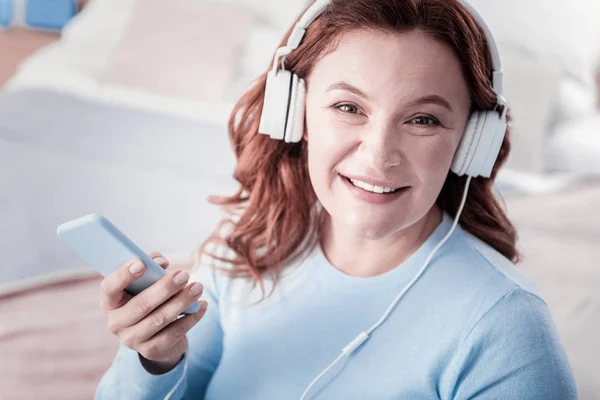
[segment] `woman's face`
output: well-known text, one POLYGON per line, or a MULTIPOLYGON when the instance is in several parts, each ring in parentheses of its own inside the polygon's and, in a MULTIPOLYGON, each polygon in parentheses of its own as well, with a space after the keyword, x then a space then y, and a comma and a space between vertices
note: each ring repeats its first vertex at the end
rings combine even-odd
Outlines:
POLYGON ((344 36, 335 50, 318 61, 308 79, 305 138, 308 142, 309 173, 316 195, 337 226, 368 239, 378 239, 392 234, 410 226, 424 217, 433 206, 449 171, 452 159, 465 128, 470 108, 470 96, 458 59, 449 47, 419 31, 397 34, 362 30, 351 32, 344 36))

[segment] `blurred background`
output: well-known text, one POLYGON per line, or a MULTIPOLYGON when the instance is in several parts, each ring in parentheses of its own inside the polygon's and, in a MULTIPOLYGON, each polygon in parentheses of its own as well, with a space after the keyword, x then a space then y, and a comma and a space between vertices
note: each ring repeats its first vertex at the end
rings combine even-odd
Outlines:
MULTIPOLYGON (((205 200, 209 194, 229 194, 237 187, 231 176, 235 162, 228 143, 226 125, 233 103, 267 66, 281 37, 308 2, 301 0, 0 0, 0 359, 0 399, 92 399, 96 384, 115 354, 118 343, 109 334, 97 304, 100 277, 56 238, 58 224, 91 213, 101 213, 110 219, 146 251, 158 250, 185 266, 191 251, 210 234, 221 214, 205 200)), ((505 95, 513 110, 513 147, 509 162, 498 178, 497 191, 519 231, 520 268, 533 278, 549 306, 575 372, 581 399, 600 399, 600 213, 600 22, 599 0, 471 0, 489 24, 498 42, 505 76, 505 95)))

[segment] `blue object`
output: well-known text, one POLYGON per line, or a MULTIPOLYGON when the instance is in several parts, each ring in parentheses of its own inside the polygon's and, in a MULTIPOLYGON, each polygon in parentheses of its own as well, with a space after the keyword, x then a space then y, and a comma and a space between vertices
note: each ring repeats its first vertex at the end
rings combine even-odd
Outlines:
POLYGON ((76 0, 27 0, 26 8, 25 23, 29 26, 35 28, 35 27, 47 29, 62 29, 67 22, 76 14, 77 10, 76 0))
MULTIPOLYGON (((576 400, 577 392, 572 372, 546 303, 536 293, 530 279, 499 253, 464 230, 459 225, 421 277, 400 301, 386 322, 354 353, 324 375, 324 381, 307 394, 309 399, 521 399, 576 400)), ((207 314, 187 333, 189 347, 183 361, 167 374, 153 375, 144 369, 136 352, 122 345, 116 359, 98 386, 96 399, 161 399, 175 387, 174 399, 299 399, 309 383, 338 356, 350 341, 377 321, 395 297, 416 274, 434 248, 451 227, 452 219, 446 213, 442 222, 425 243, 401 265, 379 276, 359 277, 347 275, 330 264, 318 245, 305 261, 286 267, 272 297, 257 305, 252 304, 260 297, 260 289, 242 280, 234 280, 208 265, 209 257, 203 255, 191 274, 190 281, 200 281, 204 286, 203 299, 208 302, 207 314)), ((229 256, 226 248, 210 247, 209 252, 224 258, 229 256)), ((269 292, 271 280, 266 280, 265 291, 269 292)))
POLYGON ((13 18, 13 5, 12 0, 0 0, 0 26, 6 26, 10 25, 13 18))
MULTIPOLYGON (((91 214, 62 224, 57 229, 58 236, 87 263, 105 277, 109 275, 129 261, 135 259, 141 259, 144 263, 146 268, 143 274, 124 289, 134 296, 138 294, 166 275, 166 271, 106 218, 98 214, 91 214)), ((196 302, 185 310, 185 314, 198 312, 200 304, 196 302)))

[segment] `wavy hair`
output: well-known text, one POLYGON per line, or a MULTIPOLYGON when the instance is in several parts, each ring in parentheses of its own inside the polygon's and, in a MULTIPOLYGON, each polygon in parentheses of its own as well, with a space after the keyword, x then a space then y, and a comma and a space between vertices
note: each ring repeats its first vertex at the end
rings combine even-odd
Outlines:
MULTIPOLYGON (((282 266, 295 261, 318 243, 319 216, 313 212, 317 200, 308 174, 306 142, 294 143, 273 140, 265 135, 257 134, 265 92, 267 69, 235 105, 228 124, 230 138, 237 161, 234 176, 241 186, 233 196, 210 197, 209 202, 223 207, 227 215, 221 223, 231 225, 226 236, 220 228, 199 247, 199 255, 204 253, 228 263, 232 268, 225 268, 230 277, 248 277, 261 286, 264 295, 263 276, 273 274, 276 283, 282 266), (207 243, 225 246, 232 256, 226 259, 207 251, 207 243)), ((321 16, 310 25, 300 46, 287 57, 285 67, 306 80, 320 58, 334 50, 343 35, 354 30, 366 29, 397 33, 419 30, 448 45, 459 59, 471 96, 472 110, 491 110, 496 104, 496 96, 491 87, 492 62, 485 34, 468 10, 456 0, 333 0, 321 16)), ((461 219, 462 228, 487 243, 513 262, 517 262, 519 257, 515 247, 516 231, 491 190, 498 170, 504 163, 510 151, 510 133, 508 129, 490 179, 477 177, 472 180, 469 194, 461 219)), ((466 181, 466 177, 449 172, 436 203, 445 211, 454 217, 459 206, 466 181)), ((281 41, 281 47, 285 44, 291 32, 291 27, 281 41)))

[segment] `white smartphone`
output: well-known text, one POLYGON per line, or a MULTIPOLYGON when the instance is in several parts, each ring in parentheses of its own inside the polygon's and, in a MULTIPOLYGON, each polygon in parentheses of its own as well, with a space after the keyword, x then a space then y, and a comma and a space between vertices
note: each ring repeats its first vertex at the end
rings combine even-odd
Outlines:
MULTIPOLYGON (((127 286, 125 290, 134 297, 166 275, 166 271, 161 267, 106 218, 98 214, 90 214, 62 224, 57 229, 58 236, 87 263, 95 269, 102 275, 106 277, 127 262, 135 258, 141 259, 147 267, 141 277, 127 286)), ((187 315, 199 311, 199 302, 195 302, 183 312, 187 315)))

